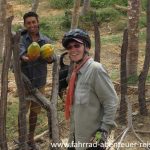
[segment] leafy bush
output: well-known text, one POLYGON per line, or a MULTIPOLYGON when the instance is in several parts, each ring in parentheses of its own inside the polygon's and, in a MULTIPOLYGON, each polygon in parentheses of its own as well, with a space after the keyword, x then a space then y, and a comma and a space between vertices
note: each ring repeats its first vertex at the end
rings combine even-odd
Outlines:
MULTIPOLYGON (((119 13, 118 11, 110 7, 106 8, 104 8, 96 10, 96 16, 98 21, 102 23, 105 22, 109 22, 118 18, 120 14, 119 13)), ((89 11, 91 12, 88 12, 85 16, 81 17, 81 21, 82 20, 86 23, 92 23, 93 18, 94 16, 93 11, 89 11)))
POLYGON ((73 2, 75 1, 71 0, 49 0, 50 4, 51 7, 54 8, 59 9, 64 8, 62 9, 69 8, 73 7, 73 2))
POLYGON ((40 23, 40 30, 43 34, 47 36, 53 40, 55 40, 59 39, 60 36, 61 38, 61 28, 60 23, 61 25, 61 20, 62 16, 57 17, 55 16, 56 17, 45 18, 41 18, 40 23))
POLYGON ((98 9, 97 11, 97 15, 101 22, 110 22, 108 21, 116 20, 120 15, 120 13, 116 10, 114 8, 109 7, 102 9, 98 9))
POLYGON ((104 8, 109 7, 115 4, 117 4, 127 6, 127 2, 128 4, 127 0, 91 0, 91 6, 95 8, 104 8))
POLYGON ((127 20, 125 19, 119 19, 117 22, 113 22, 113 30, 115 31, 119 31, 123 32, 126 27, 127 27, 127 20))
POLYGON ((71 26, 71 21, 72 17, 71 12, 70 10, 65 10, 64 16, 62 18, 61 26, 67 29, 69 29, 71 26))

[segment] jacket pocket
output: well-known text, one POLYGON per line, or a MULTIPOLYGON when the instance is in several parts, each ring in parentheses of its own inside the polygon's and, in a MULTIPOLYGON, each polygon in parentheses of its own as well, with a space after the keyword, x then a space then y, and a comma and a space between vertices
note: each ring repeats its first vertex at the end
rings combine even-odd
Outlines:
POLYGON ((89 103, 89 99, 90 89, 88 87, 82 86, 76 90, 75 95, 75 104, 88 104, 89 103))

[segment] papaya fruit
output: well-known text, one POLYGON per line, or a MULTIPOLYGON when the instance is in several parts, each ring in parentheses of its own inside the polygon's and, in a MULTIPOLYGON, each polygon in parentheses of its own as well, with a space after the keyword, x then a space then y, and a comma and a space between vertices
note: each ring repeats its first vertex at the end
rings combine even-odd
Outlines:
POLYGON ((40 47, 38 43, 36 42, 32 42, 29 46, 27 50, 27 55, 31 61, 33 61, 39 58, 40 54, 40 47))
POLYGON ((44 44, 41 48, 40 53, 42 58, 45 59, 49 58, 50 57, 54 54, 54 47, 50 44, 44 44))

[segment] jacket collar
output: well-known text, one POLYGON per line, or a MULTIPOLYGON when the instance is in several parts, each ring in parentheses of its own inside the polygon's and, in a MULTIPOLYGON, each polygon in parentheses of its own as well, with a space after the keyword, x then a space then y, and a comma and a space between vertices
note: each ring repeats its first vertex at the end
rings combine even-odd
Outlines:
POLYGON ((90 64, 94 61, 93 58, 90 58, 82 67, 79 71, 79 73, 84 74, 87 70, 90 64))
MULTIPOLYGON (((32 41, 31 37, 27 31, 27 34, 25 35, 26 41, 28 39, 32 41)), ((39 33, 39 40, 38 41, 44 40, 44 37, 39 31, 38 35, 39 33)))

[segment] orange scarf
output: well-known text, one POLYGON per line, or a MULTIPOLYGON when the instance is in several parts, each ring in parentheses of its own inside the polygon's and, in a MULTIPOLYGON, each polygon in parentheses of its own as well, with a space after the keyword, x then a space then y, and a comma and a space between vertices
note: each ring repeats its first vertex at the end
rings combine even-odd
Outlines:
POLYGON ((73 103, 73 98, 74 94, 75 84, 77 78, 77 74, 82 66, 85 64, 90 57, 89 56, 85 56, 83 60, 79 66, 75 67, 71 75, 68 88, 66 99, 65 104, 65 116, 67 120, 70 118, 70 113, 71 107, 73 103))

